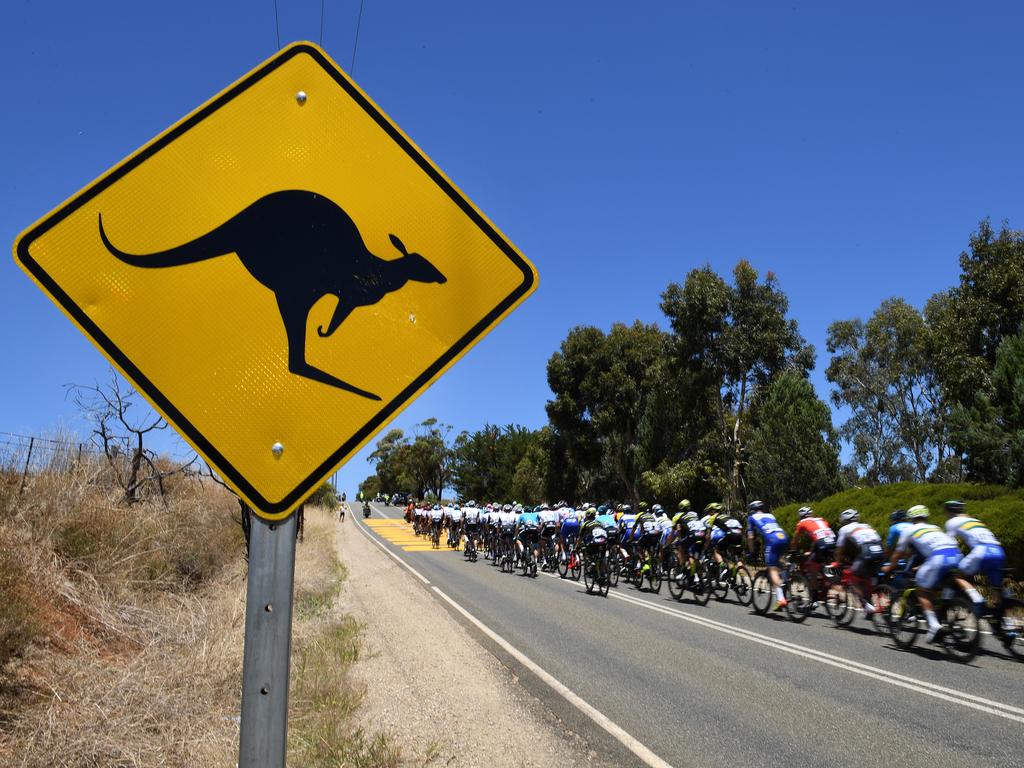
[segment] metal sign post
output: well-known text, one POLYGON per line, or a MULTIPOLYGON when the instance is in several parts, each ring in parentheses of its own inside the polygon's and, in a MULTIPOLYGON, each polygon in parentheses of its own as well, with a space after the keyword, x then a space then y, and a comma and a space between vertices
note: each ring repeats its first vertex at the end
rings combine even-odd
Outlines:
POLYGON ((239 768, 281 768, 285 767, 294 572, 298 515, 297 511, 284 520, 272 523, 253 514, 251 522, 243 663, 239 768))

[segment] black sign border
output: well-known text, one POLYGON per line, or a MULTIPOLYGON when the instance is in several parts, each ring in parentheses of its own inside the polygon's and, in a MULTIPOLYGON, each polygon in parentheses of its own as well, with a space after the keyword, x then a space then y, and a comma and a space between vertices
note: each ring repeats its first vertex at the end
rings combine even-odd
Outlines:
POLYGON ((298 505, 343 458, 374 433, 436 375, 477 339, 505 312, 534 287, 535 274, 532 268, 469 202, 338 69, 317 47, 307 43, 298 43, 283 50, 125 162, 103 176, 30 229, 17 242, 17 257, 21 263, 93 340, 178 429, 182 430, 197 449, 263 514, 279 518, 298 505), (280 501, 272 502, 260 494, 245 478, 132 362, 29 254, 32 243, 101 192, 282 65, 301 53, 312 57, 416 163, 522 272, 524 280, 494 308, 280 501))

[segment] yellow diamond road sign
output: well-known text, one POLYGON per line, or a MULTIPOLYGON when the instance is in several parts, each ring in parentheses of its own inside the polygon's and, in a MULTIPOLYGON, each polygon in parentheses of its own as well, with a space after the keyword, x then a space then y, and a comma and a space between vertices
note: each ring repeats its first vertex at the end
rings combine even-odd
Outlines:
POLYGON ((24 232, 15 243, 16 261, 212 466, 266 519, 281 519, 536 288, 536 270, 380 109, 315 44, 297 43, 285 49, 183 119, 24 232))

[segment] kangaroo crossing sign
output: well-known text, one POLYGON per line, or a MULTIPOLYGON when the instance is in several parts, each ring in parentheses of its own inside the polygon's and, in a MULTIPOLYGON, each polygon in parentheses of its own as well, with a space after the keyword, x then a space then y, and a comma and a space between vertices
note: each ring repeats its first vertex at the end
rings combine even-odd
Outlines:
POLYGON ((332 472, 529 295, 538 284, 535 269, 380 109, 315 44, 299 43, 287 47, 133 154, 23 233, 15 243, 15 260, 208 462, 267 520, 282 520, 332 472))

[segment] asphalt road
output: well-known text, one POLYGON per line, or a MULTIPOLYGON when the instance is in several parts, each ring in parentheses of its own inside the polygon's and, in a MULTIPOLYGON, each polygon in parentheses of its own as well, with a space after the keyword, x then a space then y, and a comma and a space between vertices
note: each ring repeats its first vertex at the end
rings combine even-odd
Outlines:
MULTIPOLYGON (((534 579, 499 572, 482 557, 474 564, 455 551, 407 551, 370 530, 357 512, 356 523, 430 582, 427 586, 410 574, 410 583, 440 590, 671 766, 901 766, 1024 766, 1024 664, 1008 657, 991 637, 984 637, 984 652, 969 666, 949 661, 941 651, 924 648, 903 652, 859 618, 850 629, 835 628, 822 613, 797 626, 781 616, 760 617, 733 602, 697 604, 672 600, 666 587, 655 595, 622 583, 605 598, 586 594, 583 584, 541 574, 534 579)), ((558 715, 601 748, 613 751, 621 747, 475 629, 478 636, 558 715)), ((374 506, 373 517, 400 517, 398 508, 374 506)), ((621 762, 642 764, 631 754, 623 753, 621 762)), ((440 606, 457 613, 432 591, 440 606)))

